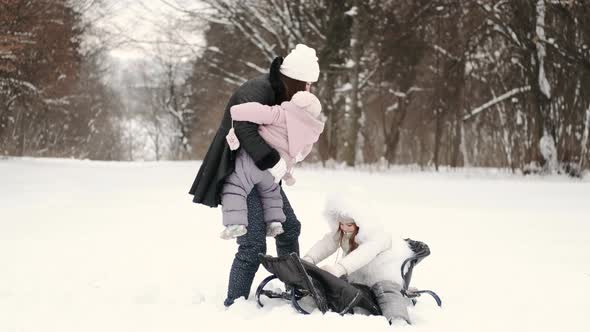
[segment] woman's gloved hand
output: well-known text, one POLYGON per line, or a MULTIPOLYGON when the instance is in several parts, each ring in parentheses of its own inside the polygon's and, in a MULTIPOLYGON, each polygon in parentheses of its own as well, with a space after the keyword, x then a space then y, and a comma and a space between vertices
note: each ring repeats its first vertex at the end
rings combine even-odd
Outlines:
POLYGON ((301 258, 303 260, 311 264, 314 264, 315 266, 315 263, 312 258, 308 256, 305 256, 301 258))
POLYGON ((346 271, 343 266, 337 263, 335 264, 325 265, 321 267, 320 268, 332 274, 337 277, 339 277, 346 274, 346 271))

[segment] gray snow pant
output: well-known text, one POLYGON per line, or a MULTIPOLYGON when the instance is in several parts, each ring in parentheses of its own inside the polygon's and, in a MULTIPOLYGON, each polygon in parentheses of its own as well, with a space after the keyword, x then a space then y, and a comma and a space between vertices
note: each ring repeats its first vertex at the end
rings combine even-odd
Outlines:
POLYGON ((283 201, 280 191, 280 186, 274 182, 274 178, 269 171, 261 171, 255 164, 249 155, 244 150, 239 150, 236 157, 235 164, 235 171, 226 177, 222 193, 221 200, 224 226, 233 225, 248 225, 248 216, 247 197, 255 186, 260 197, 264 213, 264 220, 267 224, 273 222, 279 222, 283 223, 286 219, 283 209, 283 201))
POLYGON ((383 315, 390 323, 396 319, 404 319, 409 325, 410 323, 407 307, 411 304, 411 300, 405 297, 401 293, 401 286, 393 281, 386 280, 378 282, 371 287, 371 289, 375 295, 383 315))
MULTIPOLYGON (((225 307, 232 305, 236 298, 243 297, 248 298, 253 280, 260 264, 258 253, 266 254, 266 224, 263 218, 263 212, 261 200, 256 188, 247 197, 248 226, 246 234, 237 238, 238 250, 233 261, 230 272, 227 297, 224 302, 225 307)), ((301 225, 294 212, 285 193, 281 188, 280 192, 282 196, 283 204, 283 209, 286 219, 283 225, 284 233, 275 237, 276 248, 277 256, 284 256, 294 252, 299 255, 299 244, 298 240, 301 230, 301 225)))

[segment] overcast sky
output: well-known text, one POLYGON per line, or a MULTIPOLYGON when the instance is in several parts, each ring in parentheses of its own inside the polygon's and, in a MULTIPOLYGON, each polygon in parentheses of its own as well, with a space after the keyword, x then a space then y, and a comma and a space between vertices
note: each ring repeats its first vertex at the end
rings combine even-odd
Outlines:
MULTIPOLYGON (((102 27, 110 31, 115 31, 132 40, 141 41, 146 41, 146 43, 128 43, 116 47, 111 51, 112 55, 122 58, 129 58, 144 57, 155 48, 152 43, 158 40, 170 40, 164 31, 174 31, 174 39, 185 41, 195 46, 202 44, 201 28, 195 22, 194 26, 184 23, 180 27, 187 28, 188 32, 176 26, 178 19, 188 20, 182 13, 160 0, 105 0, 106 8, 104 8, 109 14, 105 19, 101 20, 102 27)), ((191 10, 199 7, 198 1, 192 0, 167 0, 169 4, 186 6, 191 10)), ((190 47, 185 47, 179 51, 191 52, 190 47)))

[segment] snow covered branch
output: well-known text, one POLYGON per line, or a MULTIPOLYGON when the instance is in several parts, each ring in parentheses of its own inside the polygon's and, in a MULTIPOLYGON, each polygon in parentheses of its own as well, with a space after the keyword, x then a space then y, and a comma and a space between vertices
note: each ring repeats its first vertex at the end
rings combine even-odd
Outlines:
POLYGON ((467 121, 490 107, 516 95, 532 90, 530 86, 523 86, 525 87, 516 88, 509 91, 493 99, 474 109, 468 114, 464 116, 463 121, 467 121))

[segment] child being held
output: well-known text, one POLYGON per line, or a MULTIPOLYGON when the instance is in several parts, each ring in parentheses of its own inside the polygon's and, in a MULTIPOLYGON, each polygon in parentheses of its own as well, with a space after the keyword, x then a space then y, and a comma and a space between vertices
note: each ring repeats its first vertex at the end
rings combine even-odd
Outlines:
MULTIPOLYGON (((294 94, 291 100, 275 106, 269 106, 254 102, 236 105, 231 108, 232 121, 247 121, 259 124, 258 131, 261 137, 280 154, 281 158, 278 165, 275 169, 286 169, 285 175, 273 174, 268 170, 261 171, 247 153, 241 149, 237 152, 234 172, 226 178, 221 195, 224 231, 220 234, 223 239, 230 239, 246 234, 247 218, 247 196, 255 186, 260 196, 264 212, 264 219, 267 224, 267 236, 274 237, 283 233, 282 223, 286 220, 283 210, 283 201, 278 183, 283 179, 287 185, 294 185, 293 169, 295 164, 303 160, 311 152, 313 145, 318 139, 324 128, 324 121, 321 115, 321 105, 318 99, 311 93, 307 91, 301 91, 294 94)), ((232 150, 238 149, 239 143, 232 129, 226 138, 232 150)))

